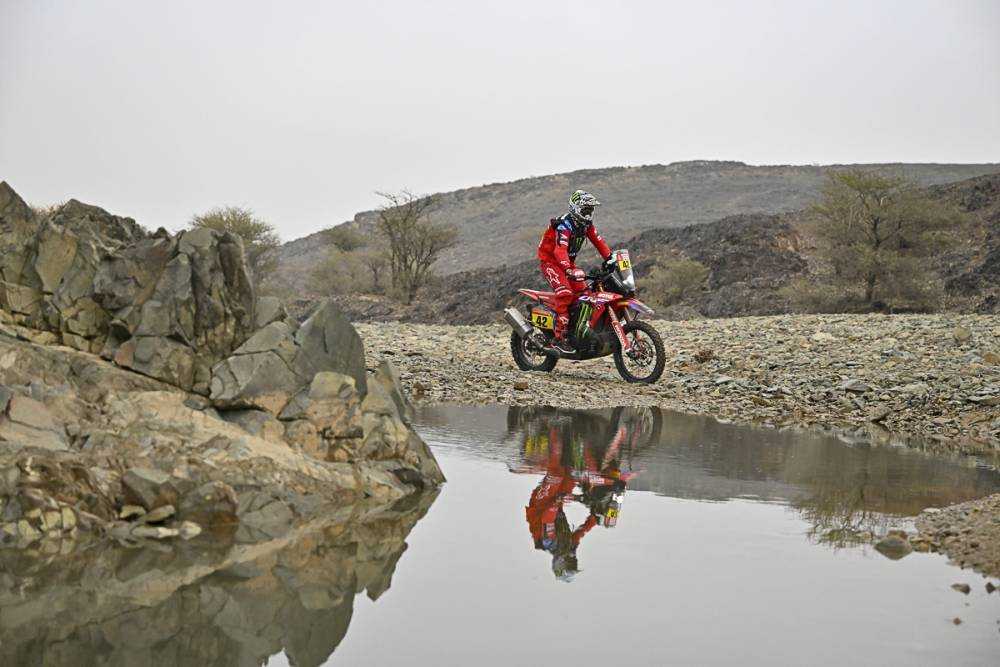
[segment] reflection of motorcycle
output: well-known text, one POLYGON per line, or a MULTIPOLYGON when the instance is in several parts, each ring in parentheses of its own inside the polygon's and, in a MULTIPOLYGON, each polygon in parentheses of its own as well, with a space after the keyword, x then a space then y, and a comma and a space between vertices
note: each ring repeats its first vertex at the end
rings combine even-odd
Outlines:
POLYGON ((631 452, 658 440, 661 420, 659 410, 619 408, 613 411, 610 422, 598 412, 556 410, 549 408, 511 408, 508 412, 508 426, 523 433, 521 464, 510 468, 514 473, 543 473, 543 477, 532 493, 526 511, 526 517, 536 549, 547 551, 552 555, 552 569, 557 578, 570 581, 578 570, 577 549, 583 537, 595 526, 614 527, 618 522, 627 483, 639 473, 631 469, 631 452), (571 527, 564 508, 575 501, 588 509, 587 519, 580 525, 571 527))

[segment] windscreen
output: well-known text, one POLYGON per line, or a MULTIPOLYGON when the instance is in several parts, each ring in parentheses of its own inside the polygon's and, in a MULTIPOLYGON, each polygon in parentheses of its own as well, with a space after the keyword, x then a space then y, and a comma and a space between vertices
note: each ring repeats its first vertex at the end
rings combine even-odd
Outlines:
POLYGON ((631 262, 628 250, 624 249, 614 251, 618 274, 624 286, 631 291, 635 292, 635 281, 631 262))

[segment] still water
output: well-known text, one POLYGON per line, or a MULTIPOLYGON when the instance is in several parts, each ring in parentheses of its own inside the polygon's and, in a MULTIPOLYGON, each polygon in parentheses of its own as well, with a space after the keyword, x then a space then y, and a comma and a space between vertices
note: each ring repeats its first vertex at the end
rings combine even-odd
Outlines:
POLYGON ((910 526, 918 511, 1000 491, 1000 474, 973 461, 933 458, 911 450, 872 447, 827 436, 740 427, 646 408, 580 412, 533 408, 443 406, 422 410, 416 426, 433 448, 449 480, 440 492, 409 498, 386 511, 356 506, 266 544, 188 544, 159 552, 104 549, 70 562, 0 562, 0 665, 545 665, 562 661, 575 666, 620 663, 639 665, 1000 665, 1000 593, 987 594, 981 576, 949 565, 941 555, 915 553, 893 561, 866 544, 863 533, 910 526), (970 583, 969 596, 950 589, 953 583, 970 583))

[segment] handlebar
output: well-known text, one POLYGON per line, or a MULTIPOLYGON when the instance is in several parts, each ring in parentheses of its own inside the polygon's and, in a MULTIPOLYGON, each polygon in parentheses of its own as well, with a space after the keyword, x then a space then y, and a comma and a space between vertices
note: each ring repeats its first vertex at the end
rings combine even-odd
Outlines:
POLYGON ((586 274, 586 280, 599 281, 604 279, 611 275, 615 270, 613 266, 609 267, 605 265, 601 265, 586 274))

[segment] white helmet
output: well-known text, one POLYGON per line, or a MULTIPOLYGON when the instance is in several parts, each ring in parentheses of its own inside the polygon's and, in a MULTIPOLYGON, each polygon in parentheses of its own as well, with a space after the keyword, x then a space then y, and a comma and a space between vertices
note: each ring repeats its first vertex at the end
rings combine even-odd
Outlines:
POLYGON ((569 209, 570 215, 577 221, 583 223, 592 223, 594 212, 596 207, 601 205, 599 201, 591 194, 583 190, 577 190, 570 196, 569 209))

